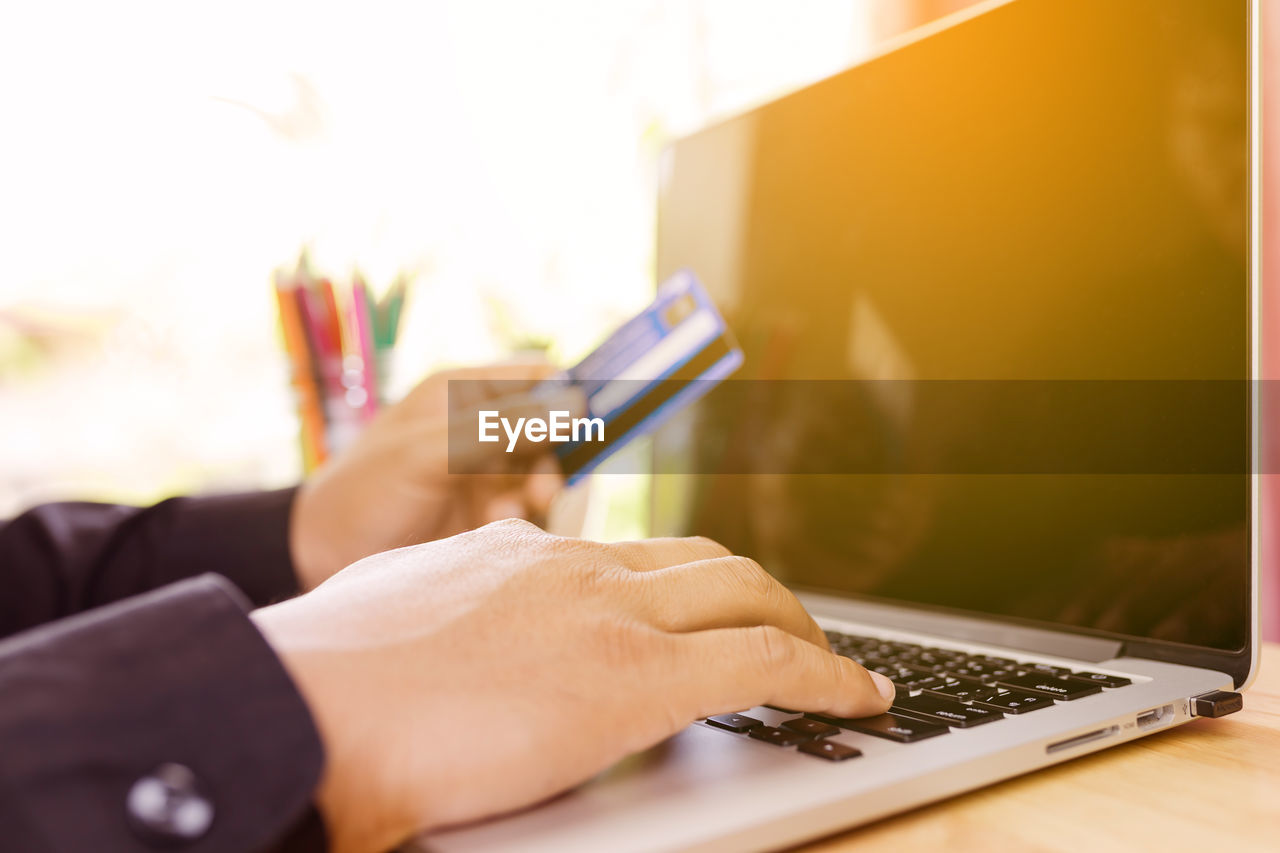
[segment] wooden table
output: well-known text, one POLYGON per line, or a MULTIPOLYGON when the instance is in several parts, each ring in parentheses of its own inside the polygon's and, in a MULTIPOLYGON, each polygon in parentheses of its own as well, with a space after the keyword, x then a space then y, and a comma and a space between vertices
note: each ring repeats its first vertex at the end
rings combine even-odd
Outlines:
POLYGON ((1217 721, 1204 719, 855 830, 804 848, 805 853, 937 851, 1106 851, 1169 850, 1280 851, 1280 644, 1265 644, 1261 674, 1245 697, 1245 710, 1217 721))

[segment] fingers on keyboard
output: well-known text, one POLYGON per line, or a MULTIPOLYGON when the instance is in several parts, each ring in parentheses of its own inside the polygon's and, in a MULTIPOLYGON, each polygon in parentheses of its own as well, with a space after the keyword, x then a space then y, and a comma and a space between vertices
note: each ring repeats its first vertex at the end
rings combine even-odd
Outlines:
POLYGON ((1040 663, 1020 662, 1014 659, 828 631, 824 632, 832 650, 892 679, 899 691, 889 712, 861 719, 811 713, 787 719, 774 726, 738 713, 707 718, 707 724, 780 747, 796 746, 798 751, 827 760, 840 761, 862 755, 858 748, 829 739, 845 730, 904 744, 915 743, 948 733, 952 729, 967 729, 1079 699, 1132 684, 1128 677, 1040 663))

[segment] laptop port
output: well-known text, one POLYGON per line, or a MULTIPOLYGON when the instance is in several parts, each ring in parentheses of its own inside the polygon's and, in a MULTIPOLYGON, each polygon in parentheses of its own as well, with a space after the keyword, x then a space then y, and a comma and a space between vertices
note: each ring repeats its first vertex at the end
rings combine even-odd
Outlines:
POLYGON ((1174 710, 1171 704, 1152 709, 1137 716, 1136 722, 1139 729, 1150 729, 1165 724, 1172 721, 1174 710))
POLYGON ((1108 737, 1116 733, 1119 727, 1115 725, 1083 734, 1061 741, 1050 744, 1046 747, 1046 753, 1051 754, 1082 745, 1108 737))

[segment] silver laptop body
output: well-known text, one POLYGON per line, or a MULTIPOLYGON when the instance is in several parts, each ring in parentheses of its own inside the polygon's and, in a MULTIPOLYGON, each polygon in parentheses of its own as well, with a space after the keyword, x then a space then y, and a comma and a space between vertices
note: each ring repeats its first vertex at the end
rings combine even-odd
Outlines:
MULTIPOLYGON (((1196 715, 1195 697, 1247 687, 1258 667, 1258 320, 1257 5, 1253 0, 1009 0, 987 3, 909 35, 859 67, 674 144, 664 165, 658 248, 659 277, 687 265, 709 284, 752 363, 772 363, 780 336, 796 351, 826 336, 847 356, 833 375, 813 367, 756 376, 761 382, 794 378, 910 383, 922 380, 1021 379, 1018 352, 999 352, 1005 373, 981 359, 982 344, 950 350, 911 325, 932 309, 919 295, 940 292, 940 268, 976 292, 986 286, 966 248, 989 235, 994 278, 1006 263, 1028 271, 1020 287, 1136 310, 1134 336, 1154 343, 1089 363, 1088 348, 1069 350, 1080 371, 1061 370, 1063 348, 1040 343, 1085 322, 1104 346, 1116 328, 1060 299, 1050 311, 980 321, 989 303, 958 319, 957 334, 982 321, 993 350, 1017 341, 1032 378, 1198 381, 1187 393, 1243 399, 1240 466, 1128 469, 1122 467, 1045 471, 1045 459, 1020 457, 986 473, 967 468, 889 471, 958 485, 957 510, 934 500, 936 539, 911 538, 914 557, 895 556, 898 575, 862 569, 846 538, 800 548, 807 517, 830 511, 831 493, 803 485, 776 491, 735 486, 743 506, 718 507, 715 478, 755 473, 777 480, 795 473, 755 446, 733 468, 722 454, 712 466, 686 438, 716 424, 715 396, 653 442, 658 472, 677 459, 696 475, 655 476, 652 496, 655 534, 706 533, 777 571, 828 632, 1128 679, 1128 685, 907 744, 845 728, 829 739, 861 750, 861 757, 835 763, 702 722, 562 796, 524 812, 423 837, 417 846, 431 851, 777 850, 1185 723, 1196 715), (859 279, 861 268, 897 269, 875 253, 913 223, 923 259, 900 256, 905 273, 891 288, 859 279), (1194 290, 1202 277, 1206 287, 1240 288, 1229 296, 1123 301, 1153 280, 1194 290), (936 169, 996 182, 990 192, 974 195, 938 176, 925 196, 911 181, 936 169), (964 502, 983 512, 1008 500, 1006 527, 964 516, 964 502), (1016 234, 1019 212, 1044 197, 1044 221, 1016 234), (834 303, 849 322, 832 330, 811 314, 834 303), (1021 555, 1022 566, 997 570, 969 557, 976 551, 989 562, 1002 554, 1021 555), (1100 193, 1107 196, 1089 217, 1060 212, 1100 193), (1063 524, 1036 524, 1042 499, 1057 507, 1063 524), (992 593, 991 608, 973 606, 969 582, 992 593), (1233 197, 1221 175, 1233 168, 1246 180, 1233 197), (1121 271, 1094 291, 1063 282, 1108 276, 1121 271), (1137 139, 1168 139, 1168 148, 1137 152, 1137 139), (933 198, 950 199, 955 218, 930 208, 933 198), (1125 103, 1142 129, 1125 136, 1125 103), (777 294, 797 281, 794 310, 777 294), (895 307, 895 295, 914 288, 916 301, 895 307), (850 157, 847 176, 832 161, 843 150, 850 157), (894 206, 904 194, 918 206, 905 214, 894 206), (857 166, 896 149, 876 170, 857 166), (1179 362, 1179 352, 1203 346, 1195 361, 1179 362), (1019 481, 1045 486, 1021 499, 1019 481), (1007 531, 1015 544, 984 550, 1007 531), (1140 224, 1161 217, 1162 235, 1140 224), (823 282, 809 299, 803 291, 813 278, 823 282), (1081 555, 1111 563, 1098 572, 1081 555), (1176 265, 1162 259, 1190 247, 1176 265), (1053 492, 1061 481, 1084 491, 1053 492), (1001 146, 1019 132, 1027 143, 1001 146)), ((755 707, 741 714, 775 727, 797 714, 755 707)))

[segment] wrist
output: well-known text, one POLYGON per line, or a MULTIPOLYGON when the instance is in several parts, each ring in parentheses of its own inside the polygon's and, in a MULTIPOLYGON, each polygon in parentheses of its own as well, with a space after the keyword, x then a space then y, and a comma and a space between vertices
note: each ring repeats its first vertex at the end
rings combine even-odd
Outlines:
POLYGON ((288 539, 289 549, 299 589, 305 592, 314 588, 342 567, 339 559, 334 553, 328 537, 323 534, 324 526, 315 519, 313 483, 309 481, 301 484, 298 488, 290 511, 288 539))
POLYGON ((376 782, 377 743, 357 743, 360 733, 377 734, 361 717, 367 710, 358 705, 368 695, 354 682, 358 664, 348 652, 324 647, 322 638, 298 620, 286 603, 254 611, 249 615, 285 668, 311 714, 323 746, 324 762, 313 803, 323 817, 330 848, 335 853, 365 853, 392 849, 412 833, 412 822, 394 819, 386 806, 391 804, 376 782))

